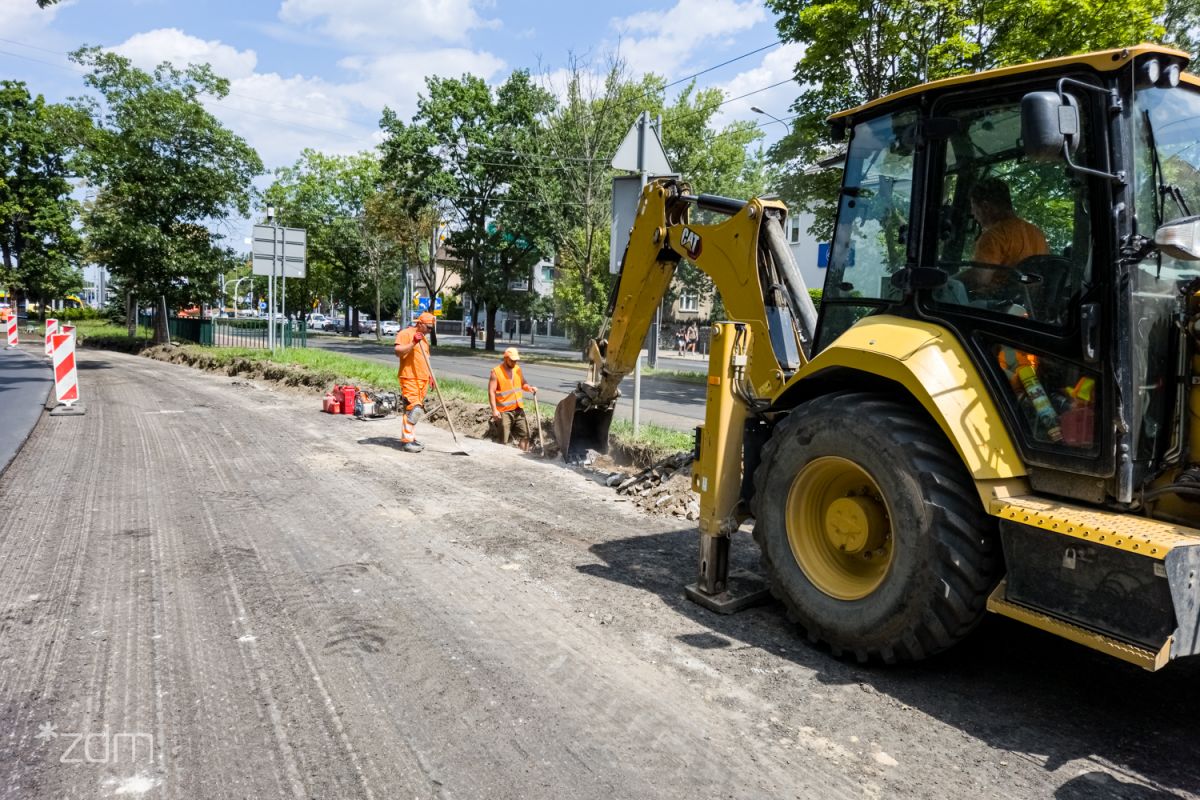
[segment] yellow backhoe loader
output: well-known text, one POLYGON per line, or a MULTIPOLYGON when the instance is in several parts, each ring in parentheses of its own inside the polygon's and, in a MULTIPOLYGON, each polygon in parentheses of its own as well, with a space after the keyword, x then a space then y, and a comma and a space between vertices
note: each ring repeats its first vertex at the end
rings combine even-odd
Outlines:
POLYGON ((1156 46, 1142 46, 1061 58, 925 84, 838 114, 830 122, 848 139, 836 226, 818 315, 783 236, 786 209, 780 202, 695 195, 681 180, 659 179, 644 187, 602 336, 591 344, 592 374, 557 411, 555 428, 568 456, 587 447, 604 450, 619 383, 634 367, 647 329, 681 259, 688 259, 713 278, 731 320, 713 326, 705 422, 698 430, 693 481, 701 499, 699 579, 689 594, 713 609, 730 611, 744 600, 729 589, 729 537, 751 517, 771 589, 810 638, 858 660, 915 661, 951 647, 990 610, 1151 670, 1200 651, 1200 223, 1188 206, 1200 206, 1200 79, 1186 73, 1187 54, 1156 46))

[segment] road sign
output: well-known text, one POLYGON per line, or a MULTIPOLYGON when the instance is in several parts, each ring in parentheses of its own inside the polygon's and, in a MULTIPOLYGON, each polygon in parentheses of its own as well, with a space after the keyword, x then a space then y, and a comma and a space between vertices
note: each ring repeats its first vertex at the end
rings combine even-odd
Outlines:
POLYGON ((651 123, 648 112, 643 112, 631 127, 618 149, 611 162, 612 168, 658 175, 667 175, 673 172, 660 139, 657 127, 651 123))
POLYGON ((421 312, 426 312, 430 311, 430 298, 425 296, 418 297, 417 310, 421 312))
POLYGON ((252 252, 253 262, 252 273, 258 275, 273 275, 281 277, 304 278, 306 274, 306 229, 262 225, 255 225, 253 231, 253 247, 252 252))
POLYGON ((265 300, 260 300, 259 305, 259 310, 262 311, 266 311, 267 309, 267 304, 265 300))
POLYGON ((433 312, 434 316, 442 316, 443 312, 442 299, 440 296, 435 296, 433 299, 433 312))

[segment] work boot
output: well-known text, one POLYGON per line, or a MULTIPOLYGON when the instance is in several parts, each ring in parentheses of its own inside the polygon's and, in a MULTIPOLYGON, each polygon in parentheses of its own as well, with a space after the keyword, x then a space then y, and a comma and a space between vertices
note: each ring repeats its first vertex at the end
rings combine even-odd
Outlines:
POLYGON ((414 441, 410 442, 404 443, 401 448, 402 451, 410 453, 418 453, 423 451, 424 446, 414 441))

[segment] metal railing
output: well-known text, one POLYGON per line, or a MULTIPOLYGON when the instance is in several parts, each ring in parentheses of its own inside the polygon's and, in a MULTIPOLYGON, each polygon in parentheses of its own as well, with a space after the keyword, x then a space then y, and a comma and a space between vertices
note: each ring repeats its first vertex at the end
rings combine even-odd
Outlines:
MULTIPOLYGON (((253 318, 247 319, 225 318, 206 319, 170 316, 168 320, 168 328, 172 341, 185 341, 205 346, 265 349, 269 346, 269 320, 253 318)), ((276 320, 276 335, 278 344, 283 347, 307 347, 307 329, 303 320, 276 320)), ((155 330, 155 318, 144 317, 150 331, 155 330)))

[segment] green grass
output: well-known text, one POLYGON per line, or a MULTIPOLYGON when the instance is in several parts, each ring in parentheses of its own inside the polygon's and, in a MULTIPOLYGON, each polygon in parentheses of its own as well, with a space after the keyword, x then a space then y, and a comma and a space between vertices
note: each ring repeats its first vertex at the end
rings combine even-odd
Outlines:
POLYGON ((705 384, 707 381, 707 373, 682 370, 676 370, 656 368, 652 368, 644 366, 642 370, 643 376, 649 376, 658 377, 690 383, 699 384, 705 384))
MULTIPOLYGON (((380 389, 396 388, 398 384, 396 367, 374 361, 312 348, 284 348, 273 354, 266 350, 246 348, 206 348, 196 349, 215 358, 222 364, 226 364, 238 358, 261 362, 300 366, 310 370, 333 373, 355 383, 380 389)), ((439 380, 440 389, 447 400, 458 399, 473 403, 487 403, 486 390, 472 384, 456 379, 439 380)))
MULTIPOLYGON (((85 344, 90 337, 127 337, 127 327, 123 324, 114 323, 106 319, 95 319, 93 320, 81 320, 69 323, 75 326, 77 338, 81 344, 85 344)), ((153 332, 151 328, 143 326, 138 326, 136 335, 132 338, 139 339, 145 339, 152 338, 153 332)))
POLYGON ((614 420, 610 428, 610 438, 627 447, 638 447, 645 448, 653 453, 653 459, 657 460, 682 451, 694 449, 694 434, 690 432, 683 432, 650 423, 642 423, 637 434, 633 433, 632 423, 624 420, 614 420))

